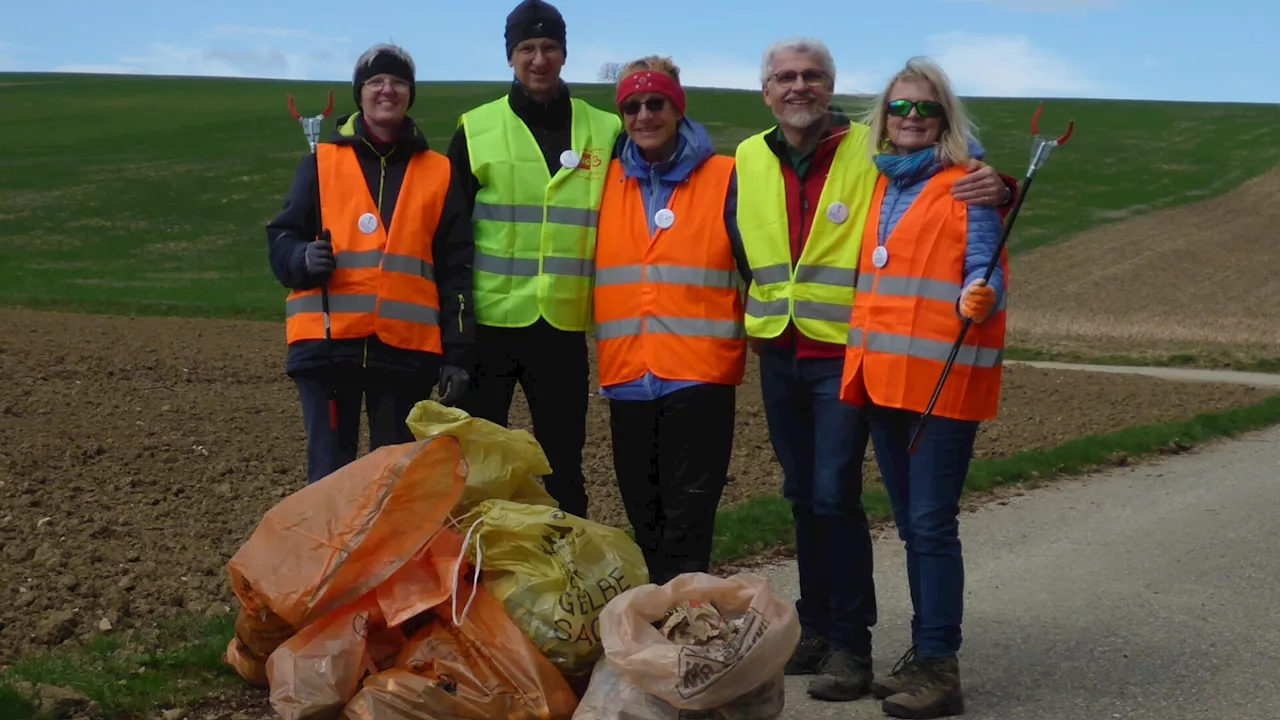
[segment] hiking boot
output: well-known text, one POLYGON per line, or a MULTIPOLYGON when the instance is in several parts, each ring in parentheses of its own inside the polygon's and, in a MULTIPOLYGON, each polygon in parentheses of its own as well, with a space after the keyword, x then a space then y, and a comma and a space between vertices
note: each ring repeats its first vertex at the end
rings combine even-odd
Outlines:
POLYGON ((914 677, 906 689, 885 699, 881 709, 891 717, 924 720, 963 714, 964 705, 957 658, 917 658, 914 677))
POLYGON ((793 654, 784 667, 784 674, 789 675, 811 675, 819 672, 829 652, 828 642, 824 638, 806 633, 803 634, 793 654))
POLYGON ((875 697, 882 700, 890 696, 906 691, 918 673, 916 650, 914 645, 897 661, 889 675, 875 680, 871 683, 870 690, 875 697))
POLYGON ((867 692, 873 678, 871 657, 856 655, 848 651, 838 650, 831 653, 823 664, 820 675, 812 680, 808 687, 808 694, 815 699, 840 702, 856 700, 867 692))

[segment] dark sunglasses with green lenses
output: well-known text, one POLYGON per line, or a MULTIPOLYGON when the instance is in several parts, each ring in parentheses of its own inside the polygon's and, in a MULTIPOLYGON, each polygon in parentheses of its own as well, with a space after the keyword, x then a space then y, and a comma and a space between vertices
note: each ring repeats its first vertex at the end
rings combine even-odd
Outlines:
POLYGON ((912 101, 900 99, 891 101, 887 105, 887 112, 889 116, 904 117, 909 116, 914 106, 919 116, 924 118, 943 117, 944 109, 941 103, 934 101, 912 101))

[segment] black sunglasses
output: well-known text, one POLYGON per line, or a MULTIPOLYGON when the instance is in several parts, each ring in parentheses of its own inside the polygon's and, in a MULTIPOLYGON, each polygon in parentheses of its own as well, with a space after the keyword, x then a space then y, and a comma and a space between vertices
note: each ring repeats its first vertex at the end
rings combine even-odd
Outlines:
POLYGON ((638 114, 642 105, 651 113, 658 113, 662 111, 666 104, 666 97, 655 97, 646 100, 642 103, 637 100, 630 100, 622 104, 621 109, 625 115, 634 115, 638 114))
POLYGON ((944 109, 941 103, 934 101, 912 101, 901 99, 890 101, 887 105, 887 113, 892 116, 903 117, 909 116, 913 107, 917 110, 918 115, 925 118, 940 117, 944 115, 944 109))

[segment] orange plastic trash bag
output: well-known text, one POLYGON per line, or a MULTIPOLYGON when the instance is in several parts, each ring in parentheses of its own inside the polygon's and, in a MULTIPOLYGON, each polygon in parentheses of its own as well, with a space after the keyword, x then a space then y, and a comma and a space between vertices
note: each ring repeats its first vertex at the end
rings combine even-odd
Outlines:
POLYGON ((258 615, 269 609, 294 628, 301 628, 339 607, 354 602, 387 579, 419 553, 437 533, 462 494, 466 470, 458 440, 448 436, 379 448, 282 500, 266 514, 249 539, 227 564, 232 588, 245 610, 258 615))
MULTIPOLYGON (((702 573, 685 573, 661 586, 650 584, 629 590, 605 606, 600 619, 604 657, 622 679, 671 706, 685 711, 711 711, 728 706, 742 708, 741 698, 775 682, 776 693, 781 693, 784 666, 799 641, 800 627, 794 607, 776 597, 764 577, 744 572, 725 579, 702 573), (659 627, 669 620, 668 611, 708 603, 716 612, 710 614, 726 621, 714 626, 715 632, 702 631, 702 637, 715 638, 712 642, 672 642, 659 627)), ((601 701, 613 680, 600 679, 600 669, 583 699, 582 720, 620 717, 589 708, 612 707, 601 701)))
POLYGON ((235 624, 235 636, 231 639, 221 661, 233 669, 239 676, 252 685, 262 687, 267 687, 266 662, 271 653, 294 634, 294 628, 267 608, 256 615, 241 607, 238 612, 235 624))
POLYGON ((355 697, 346 705, 342 717, 346 720, 438 720, 451 719, 484 720, 570 720, 578 701, 565 679, 509 619, 498 602, 481 586, 472 586, 467 578, 460 579, 460 591, 473 598, 466 620, 456 626, 448 616, 450 609, 447 604, 436 609, 430 622, 415 633, 401 651, 392 669, 368 677, 355 697))
MULTIPOLYGON (((502 605, 508 615, 542 653, 565 675, 587 677, 602 652, 600 611, 623 592, 648 583, 648 572, 641 550, 623 530, 581 518, 552 507, 527 505, 500 500, 487 500, 459 522, 468 531, 463 541, 466 558, 481 575, 484 586, 502 605)), ((463 608, 454 618, 465 620, 467 599, 460 584, 452 603, 463 608)))
POLYGON ((448 407, 427 399, 416 404, 407 418, 407 426, 418 440, 445 435, 459 440, 468 469, 465 489, 454 511, 454 517, 461 517, 485 500, 498 499, 533 505, 559 507, 557 503, 545 489, 539 478, 551 473, 551 468, 542 448, 531 434, 523 430, 505 428, 487 420, 473 417, 459 408, 448 407))
POLYGON ((371 592, 353 604, 341 608, 302 629, 270 655, 266 667, 270 688, 270 704, 282 720, 300 720, 335 717, 356 693, 363 678, 392 666, 398 653, 406 643, 401 630, 386 627, 375 593, 371 592))
POLYGON ((389 579, 377 587, 375 591, 378 604, 388 626, 395 627, 449 599, 454 589, 459 559, 462 547, 462 538, 457 532, 445 527, 423 549, 420 553, 394 573, 389 579))

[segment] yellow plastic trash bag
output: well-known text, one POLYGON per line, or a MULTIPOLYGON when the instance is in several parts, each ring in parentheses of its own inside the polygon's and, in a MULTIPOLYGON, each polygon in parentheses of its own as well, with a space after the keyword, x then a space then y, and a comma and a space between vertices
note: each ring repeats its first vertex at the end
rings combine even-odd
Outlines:
MULTIPOLYGON (((628 590, 648 583, 647 569, 640 548, 621 530, 587 520, 555 508, 497 500, 484 501, 459 524, 468 531, 463 543, 463 555, 482 576, 482 585, 499 601, 516 625, 565 677, 588 675, 602 651, 600 613, 607 603, 628 590)), ((451 612, 459 625, 465 620, 468 598, 458 589, 452 600, 451 612)))
POLYGON ((461 517, 485 500, 495 499, 508 500, 525 504, 558 507, 557 503, 544 488, 539 478, 552 472, 543 449, 528 431, 509 429, 480 418, 474 418, 461 409, 444 406, 435 401, 427 400, 416 404, 407 418, 407 425, 417 440, 448 434, 458 440, 468 467, 467 480, 460 500, 453 511, 453 517, 461 517))

